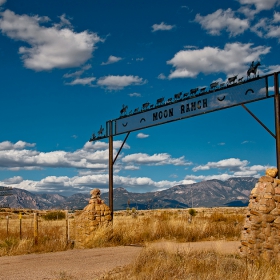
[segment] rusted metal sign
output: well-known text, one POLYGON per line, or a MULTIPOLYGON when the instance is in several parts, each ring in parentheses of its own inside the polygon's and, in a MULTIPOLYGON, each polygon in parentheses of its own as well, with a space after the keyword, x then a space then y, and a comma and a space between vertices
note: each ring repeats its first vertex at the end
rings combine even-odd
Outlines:
POLYGON ((215 91, 206 93, 192 98, 186 98, 188 99, 178 101, 172 104, 165 104, 149 110, 143 110, 139 113, 122 117, 113 121, 115 130, 112 134, 116 135, 149 127, 199 115, 247 103, 263 99, 268 97, 267 88, 267 79, 263 78, 259 78, 259 79, 240 84, 215 91))

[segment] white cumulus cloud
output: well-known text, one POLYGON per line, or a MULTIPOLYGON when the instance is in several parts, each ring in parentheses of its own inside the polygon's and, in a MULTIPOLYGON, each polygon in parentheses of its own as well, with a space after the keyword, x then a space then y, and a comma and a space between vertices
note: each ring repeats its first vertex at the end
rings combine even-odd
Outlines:
POLYGON ((0 143, 0 151, 3 150, 13 150, 13 149, 17 150, 19 149, 23 149, 27 147, 33 147, 37 144, 33 143, 29 143, 19 140, 21 141, 19 141, 14 144, 13 143, 9 141, 5 141, 0 143))
POLYGON ((264 174, 266 169, 272 166, 256 165, 250 166, 249 161, 245 160, 241 160, 237 158, 230 158, 214 162, 209 162, 206 164, 197 166, 192 169, 195 172, 208 170, 212 169, 225 170, 229 171, 227 173, 210 175, 188 175, 184 178, 188 180, 190 179, 193 180, 208 180, 215 179, 226 180, 231 177, 259 177, 264 174))
POLYGON ((19 52, 26 68, 32 69, 37 71, 50 70, 56 68, 60 68, 77 67, 83 64, 90 59, 97 43, 103 41, 96 33, 92 33, 88 31, 79 32, 79 33, 73 31, 69 26, 65 27, 62 27, 69 22, 65 18, 61 16, 62 24, 55 24, 51 27, 47 27, 43 25, 45 22, 50 21, 49 18, 45 17, 22 15, 16 15, 13 11, 7 10, 1 13, 0 26, 2 33, 15 40, 23 41, 29 45, 29 47, 23 46, 19 47, 19 52))
POLYGON ((231 158, 227 159, 221 160, 217 162, 209 162, 205 165, 201 165, 193 168, 193 171, 205 170, 214 169, 212 168, 224 169, 228 169, 232 171, 237 170, 241 170, 239 169, 247 165, 248 165, 249 162, 246 160, 241 161, 240 159, 236 158, 231 158))
POLYGON ((107 61, 106 62, 102 62, 101 66, 102 65, 106 65, 115 63, 123 59, 120 57, 118 57, 110 55, 107 61))
POLYGON ((236 16, 234 10, 233 12, 230 8, 226 10, 224 10, 220 9, 211 14, 205 15, 207 16, 202 16, 199 14, 196 15, 195 20, 197 22, 201 25, 203 29, 207 30, 211 35, 220 35, 221 30, 225 30, 230 33, 231 36, 235 36, 244 33, 245 30, 249 28, 249 21, 246 19, 241 19, 236 16))
POLYGON ((121 75, 113 76, 115 75, 111 75, 103 77, 102 77, 98 79, 97 83, 98 85, 106 88, 109 90, 120 90, 124 88, 125 87, 133 85, 142 85, 147 82, 143 80, 143 78, 138 77, 140 76, 127 75, 119 76, 121 75))
POLYGON ((171 65, 176 69, 169 75, 169 79, 176 78, 196 77, 200 73, 208 74, 219 73, 224 73, 230 75, 234 73, 239 73, 246 72, 248 65, 253 61, 258 61, 264 55, 270 52, 270 47, 262 46, 253 47, 253 44, 249 43, 245 44, 236 42, 238 43, 229 43, 225 45, 224 50, 217 47, 204 47, 203 49, 191 50, 183 50, 176 53, 172 59, 166 62, 171 65))
POLYGON ((129 96, 132 97, 141 97, 141 94, 139 93, 133 92, 135 93, 130 93, 129 96))
POLYGON ((149 135, 142 133, 138 133, 137 136, 137 138, 143 139, 144 138, 148 138, 149 136, 149 135))
POLYGON ((278 0, 237 0, 243 5, 251 5, 255 6, 255 7, 258 12, 264 10, 268 10, 272 9, 275 5, 279 5, 280 1, 278 0))
POLYGON ((152 25, 152 32, 159 31, 167 31, 172 29, 175 28, 175 25, 170 25, 166 24, 163 22, 159 23, 161 24, 156 24, 152 25))
MULTIPOLYGON (((108 190, 108 174, 96 174, 94 175, 76 176, 72 177, 64 176, 49 176, 42 179, 38 181, 30 180, 24 180, 8 184, 6 184, 6 181, 0 181, 0 184, 4 186, 12 185, 12 187, 23 189, 33 192, 53 192, 71 194, 79 192, 87 192, 89 193, 92 188, 99 188, 103 192, 108 190)), ((114 188, 121 187, 132 190, 137 190, 140 186, 142 191, 154 191, 166 189, 179 184, 180 184, 184 181, 169 181, 165 180, 159 181, 155 181, 150 178, 146 177, 126 177, 115 175, 114 178, 114 188)))
POLYGON ((122 162, 127 163, 141 164, 148 165, 165 165, 169 164, 176 165, 183 165, 181 166, 187 165, 191 165, 192 163, 186 161, 184 157, 184 156, 177 158, 172 158, 170 154, 164 153, 149 155, 145 153, 136 153, 134 154, 128 155, 124 157, 123 156, 122 162))
MULTIPOLYGON (((91 169, 100 172, 104 171, 108 166, 108 144, 101 142, 87 142, 82 148, 72 152, 60 151, 42 152, 32 149, 26 149, 29 147, 33 147, 36 145, 20 141, 14 144, 8 141, 0 142, 0 168, 14 171, 23 169, 28 170, 40 169, 49 167, 56 168, 66 168, 87 169, 91 169)), ((118 149, 122 143, 121 141, 114 141, 114 155, 116 155, 118 149)), ((124 149, 129 149, 129 145, 124 145, 124 149)))
POLYGON ((92 86, 92 82, 96 80, 96 78, 94 77, 88 77, 84 78, 77 78, 72 81, 68 83, 65 84, 69 85, 85 85, 92 86))
POLYGON ((5 181, 5 184, 18 184, 22 182, 23 180, 24 179, 20 176, 14 176, 14 177, 3 180, 4 183, 5 181))

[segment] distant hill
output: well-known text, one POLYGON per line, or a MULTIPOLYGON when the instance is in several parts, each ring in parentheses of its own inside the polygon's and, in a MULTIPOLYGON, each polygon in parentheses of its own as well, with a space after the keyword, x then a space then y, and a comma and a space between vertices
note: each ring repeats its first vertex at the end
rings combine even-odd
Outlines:
MULTIPOLYGON (((208 207, 215 207, 230 206, 234 207, 245 206, 248 204, 249 196, 251 191, 259 179, 248 177, 243 177, 241 178, 231 178, 225 181, 217 180, 212 180, 186 185, 177 185, 166 190, 153 192, 141 193, 132 193, 123 188, 118 188, 114 189, 114 210, 126 209, 129 205, 130 208, 134 207, 140 210, 147 209, 170 208, 208 207)), ((13 195, 5 197, 0 197, 0 205, 9 204, 10 207, 15 208, 46 209, 82 209, 87 205, 90 197, 89 193, 84 194, 80 193, 72 195, 68 197, 57 194, 34 194, 21 189, 14 188, 12 191, 13 195)), ((108 192, 101 195, 107 205, 108 203, 108 192)))

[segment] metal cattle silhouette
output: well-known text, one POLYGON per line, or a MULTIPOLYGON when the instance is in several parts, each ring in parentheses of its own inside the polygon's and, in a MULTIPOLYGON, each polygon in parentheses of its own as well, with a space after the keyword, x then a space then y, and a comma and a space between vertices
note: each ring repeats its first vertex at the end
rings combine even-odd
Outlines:
POLYGON ((235 75, 235 76, 228 78, 228 84, 230 84, 234 83, 237 78, 238 75, 235 75))
POLYGON ((98 134, 99 138, 103 133, 104 129, 101 124, 100 130, 99 128, 98 134))

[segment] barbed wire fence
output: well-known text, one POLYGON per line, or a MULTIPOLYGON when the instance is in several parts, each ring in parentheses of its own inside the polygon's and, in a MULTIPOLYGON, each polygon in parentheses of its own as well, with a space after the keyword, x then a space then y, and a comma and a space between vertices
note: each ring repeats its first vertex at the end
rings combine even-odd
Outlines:
POLYGON ((74 239, 74 217, 71 212, 70 215, 68 210, 62 211, 38 212, 31 210, 11 210, 0 212, 0 229, 1 235, 0 239, 7 239, 12 237, 17 238, 21 240, 26 239, 33 239, 34 245, 37 245, 41 242, 45 242, 53 239, 53 241, 57 240, 62 241, 67 245, 72 242, 70 238, 74 239))

